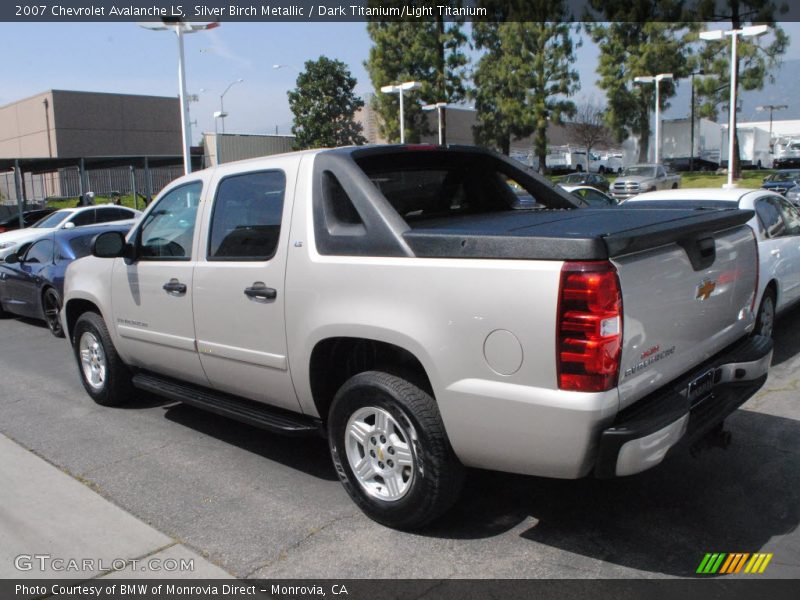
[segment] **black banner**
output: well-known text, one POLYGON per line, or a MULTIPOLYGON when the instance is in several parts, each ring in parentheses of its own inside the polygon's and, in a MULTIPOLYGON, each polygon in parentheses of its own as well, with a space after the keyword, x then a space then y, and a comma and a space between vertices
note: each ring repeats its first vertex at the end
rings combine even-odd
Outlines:
POLYGON ((645 598, 649 600, 762 600, 795 600, 800 592, 798 580, 741 579, 720 577, 705 579, 663 580, 344 580, 152 580, 98 579, 85 581, 75 580, 0 580, 0 597, 4 600, 52 599, 65 600, 84 600, 93 598, 109 600, 158 600, 175 599, 208 600, 318 600, 410 600, 420 598, 427 600, 509 600, 534 598, 538 600, 631 600, 645 598))
MULTIPOLYGON (((278 22, 298 21, 321 22, 353 22, 370 20, 395 21, 461 20, 468 21, 530 21, 553 20, 556 0, 546 3, 526 0, 190 0, 20 0, 0 5, 0 20, 11 22, 161 21, 278 22)), ((634 3, 607 2, 603 0, 561 0, 560 21, 623 21, 636 22, 655 21, 668 22, 681 21, 758 22, 795 21, 800 19, 800 3, 783 0, 767 0, 752 2, 757 8, 729 0, 645 0, 634 3)))

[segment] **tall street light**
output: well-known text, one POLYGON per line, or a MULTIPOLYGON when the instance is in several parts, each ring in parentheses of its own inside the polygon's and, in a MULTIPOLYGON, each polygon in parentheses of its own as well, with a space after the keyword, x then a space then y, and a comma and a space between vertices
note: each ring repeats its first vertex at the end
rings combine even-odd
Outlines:
POLYGON ((724 187, 731 188, 736 186, 733 182, 734 162, 734 147, 736 132, 736 99, 738 83, 737 78, 737 45, 739 36, 746 37, 752 37, 762 35, 768 31, 768 27, 764 25, 756 25, 737 29, 704 31, 699 34, 700 39, 708 41, 720 40, 727 36, 731 37, 730 82, 729 123, 728 158, 728 174, 727 183, 724 187))
POLYGON ((403 100, 404 92, 419 89, 423 85, 419 82, 413 81, 408 81, 394 85, 389 85, 381 87, 381 92, 386 93, 397 93, 399 96, 399 103, 400 135, 400 143, 405 144, 405 136, 404 131, 405 127, 404 114, 404 102, 403 100))
POLYGON ((654 155, 654 163, 658 164, 660 160, 660 81, 667 79, 671 80, 674 76, 670 73, 662 73, 654 76, 640 76, 634 78, 634 82, 642 84, 651 83, 655 83, 655 137, 654 142, 655 146, 654 155))
POLYGON ((222 131, 223 135, 225 132, 224 120, 227 115, 224 110, 223 100, 225 96, 232 86, 238 83, 242 83, 245 79, 239 78, 228 85, 225 89, 220 96, 220 115, 222 131))
POLYGON ((438 102, 434 104, 427 104, 422 106, 423 111, 437 110, 438 130, 438 145, 444 145, 443 132, 443 126, 442 111, 446 108, 447 104, 446 102, 438 102))
POLYGON ((179 99, 181 114, 183 157, 185 174, 190 173, 192 169, 191 162, 191 126, 189 120, 189 109, 186 91, 184 48, 183 35, 216 28, 220 24, 216 22, 208 23, 192 23, 175 20, 164 20, 160 22, 145 22, 139 23, 140 27, 156 31, 172 30, 176 35, 178 43, 178 67, 179 99))
POLYGON ((762 112, 769 111, 769 126, 770 144, 770 148, 772 151, 773 143, 772 139, 773 125, 773 111, 787 109, 788 105, 760 105, 756 107, 757 112, 762 112))
POLYGON ((699 71, 694 71, 690 74, 691 80, 691 96, 690 117, 691 121, 690 126, 690 155, 689 172, 694 171, 694 144, 695 122, 695 85, 694 80, 696 75, 705 75, 704 69, 697 70, 699 71))

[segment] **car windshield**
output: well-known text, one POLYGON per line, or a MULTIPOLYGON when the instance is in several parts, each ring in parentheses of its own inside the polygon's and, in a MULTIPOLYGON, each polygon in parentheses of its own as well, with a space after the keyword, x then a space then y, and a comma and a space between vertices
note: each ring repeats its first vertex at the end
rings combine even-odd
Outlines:
POLYGON ((36 222, 32 227, 35 228, 50 228, 58 226, 62 222, 72 213, 69 211, 57 211, 36 222))
POLYGON ((655 177, 656 173, 655 167, 638 165, 636 166, 627 167, 623 172, 622 176, 638 176, 655 177))
POLYGON ((585 176, 582 174, 570 174, 565 177, 562 181, 562 183, 580 183, 584 181, 585 176))
POLYGON ((770 181, 771 182, 775 181, 779 182, 780 181, 795 180, 800 179, 800 171, 785 171, 781 172, 775 173, 767 177, 766 181, 770 181))

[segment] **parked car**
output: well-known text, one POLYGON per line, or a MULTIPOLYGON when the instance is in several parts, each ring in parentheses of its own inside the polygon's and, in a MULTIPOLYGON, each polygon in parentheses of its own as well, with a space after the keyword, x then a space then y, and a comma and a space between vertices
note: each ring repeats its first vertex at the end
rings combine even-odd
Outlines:
POLYGON ((25 243, 20 248, 19 254, 13 253, 7 256, 5 262, 0 262, 0 314, 6 312, 45 321, 53 335, 63 338, 63 331, 58 314, 62 305, 64 278, 67 267, 74 261, 90 254, 92 241, 97 234, 111 231, 126 234, 132 225, 128 222, 123 224, 116 223, 57 230, 25 243))
POLYGON ((68 208, 59 210, 41 219, 28 228, 8 232, 0 233, 0 261, 5 260, 6 256, 16 251, 20 245, 54 231, 104 223, 136 219, 142 214, 140 211, 116 205, 100 205, 75 208, 68 208))
POLYGON ((688 189, 657 192, 639 195, 625 203, 625 207, 687 207, 724 209, 734 207, 756 211, 749 223, 755 233, 759 248, 759 285, 757 297, 758 311, 755 332, 764 336, 772 336, 775 318, 800 300, 800 210, 777 193, 763 190, 733 189, 717 189, 688 189))
POLYGON ((766 189, 780 194, 784 194, 791 188, 800 185, 800 170, 796 169, 782 169, 764 178, 761 188, 766 189))
MULTIPOLYGON (((54 208, 38 209, 28 210, 23 212, 23 229, 33 225, 39 220, 54 212, 54 208)), ((19 215, 18 212, 14 212, 10 216, 0 219, 0 233, 20 229, 19 215)))
POLYGON ((664 165, 656 164, 637 164, 625 168, 622 173, 614 182, 611 187, 611 194, 617 201, 621 202, 633 197, 640 193, 659 190, 680 188, 681 175, 669 171, 664 165))
POLYGON ((376 521, 403 529, 419 527, 447 511, 459 495, 466 466, 561 478, 626 476, 654 467, 681 444, 688 447, 722 434, 722 422, 765 383, 772 352, 772 340, 750 335, 759 261, 747 211, 623 211, 618 208, 578 208, 579 199, 507 157, 475 147, 358 146, 292 153, 230 163, 183 176, 166 187, 127 236, 108 232, 96 237, 92 255, 67 268, 62 320, 85 391, 100 405, 121 405, 142 389, 277 432, 294 435, 325 433, 337 475, 355 504, 376 521), (705 252, 709 241, 726 249, 713 255, 705 252), (519 202, 521 187, 533 201, 519 202))
POLYGON ((787 190, 784 196, 788 201, 796 207, 800 207, 800 184, 787 190))
POLYGON ((601 191, 589 186, 562 186, 565 190, 576 196, 586 202, 587 205, 593 207, 603 207, 614 206, 618 204, 617 201, 601 191))
POLYGON ((601 175, 593 173, 580 172, 582 173, 573 173, 566 176, 559 181, 559 185, 563 187, 570 186, 589 186, 607 192, 609 189, 609 181, 601 175))

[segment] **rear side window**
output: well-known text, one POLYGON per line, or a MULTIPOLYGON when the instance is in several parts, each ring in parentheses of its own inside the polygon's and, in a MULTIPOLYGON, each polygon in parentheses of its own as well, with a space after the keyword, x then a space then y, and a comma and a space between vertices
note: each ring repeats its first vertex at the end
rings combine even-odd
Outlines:
POLYGON ((785 234, 785 225, 782 219, 778 208, 767 199, 764 198, 756 202, 756 211, 760 221, 766 232, 768 237, 772 238, 779 237, 785 234))
POLYGON ((88 209, 77 214, 71 221, 76 227, 81 226, 89 225, 95 223, 95 217, 96 209, 88 209))
POLYGON ((280 232, 286 183, 285 174, 281 171, 264 171, 231 176, 222 180, 218 188, 213 212, 208 253, 209 260, 265 261, 273 257, 277 248, 280 232))
POLYGON ((96 219, 97 223, 103 223, 131 219, 136 215, 130 211, 120 208, 105 208, 103 209, 97 209, 97 214, 96 219))

